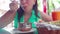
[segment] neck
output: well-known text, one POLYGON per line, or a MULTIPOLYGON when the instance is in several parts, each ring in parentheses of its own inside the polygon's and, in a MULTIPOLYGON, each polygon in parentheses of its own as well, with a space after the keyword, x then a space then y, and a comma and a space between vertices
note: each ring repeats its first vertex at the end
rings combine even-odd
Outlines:
POLYGON ((31 15, 32 14, 32 10, 24 12, 24 15, 31 15))

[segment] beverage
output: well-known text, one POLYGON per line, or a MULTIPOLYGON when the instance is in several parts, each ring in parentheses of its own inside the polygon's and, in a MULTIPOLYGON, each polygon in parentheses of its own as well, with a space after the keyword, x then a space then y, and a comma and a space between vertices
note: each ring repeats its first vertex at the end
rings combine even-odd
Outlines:
POLYGON ((52 15, 53 21, 60 20, 60 11, 58 11, 54 12, 56 11, 52 12, 52 15))

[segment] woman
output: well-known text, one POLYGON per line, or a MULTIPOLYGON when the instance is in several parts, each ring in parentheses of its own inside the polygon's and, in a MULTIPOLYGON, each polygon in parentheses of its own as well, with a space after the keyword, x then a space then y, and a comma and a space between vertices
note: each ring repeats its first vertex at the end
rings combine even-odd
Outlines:
MULTIPOLYGON (((19 9, 18 7, 18 3, 14 0, 14 2, 13 0, 11 4, 10 2, 10 9, 5 15, 0 18, 0 28, 2 28, 6 26, 8 24, 14 19, 14 27, 17 28, 18 28, 18 22, 26 22, 24 23, 29 22, 31 22, 32 24, 32 28, 35 28, 36 30, 36 25, 34 23, 35 22, 39 21, 37 20, 41 18, 39 17, 42 17, 43 20, 48 21, 52 21, 52 18, 44 13, 43 13, 39 11, 38 13, 37 4, 37 0, 20 0, 20 4, 21 4, 19 9), (41 15, 42 16, 40 16, 40 15, 41 15)), ((36 33, 37 34, 37 30, 35 31, 36 33)))

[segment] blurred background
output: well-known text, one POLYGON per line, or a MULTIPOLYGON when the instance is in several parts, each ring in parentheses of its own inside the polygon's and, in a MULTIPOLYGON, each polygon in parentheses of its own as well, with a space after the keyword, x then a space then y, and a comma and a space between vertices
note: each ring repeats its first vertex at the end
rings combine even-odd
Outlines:
MULTIPOLYGON (((38 4, 38 10, 39 10, 49 15, 51 15, 51 12, 53 12, 53 10, 60 9, 60 0, 37 0, 38 4)), ((0 0, 0 17, 2 17, 10 8, 9 7, 10 2, 11 4, 11 0, 0 0)), ((4 29, 10 32, 14 27, 13 26, 13 22, 11 22, 11 23, 7 25, 7 26, 2 29, 4 29)))

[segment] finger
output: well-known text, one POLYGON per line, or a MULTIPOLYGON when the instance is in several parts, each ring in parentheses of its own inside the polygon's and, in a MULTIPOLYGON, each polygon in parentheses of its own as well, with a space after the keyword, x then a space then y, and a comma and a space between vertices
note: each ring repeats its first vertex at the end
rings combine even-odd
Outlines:
POLYGON ((11 2, 13 3, 9 3, 12 5, 18 5, 18 2, 11 2))
POLYGON ((12 3, 17 4, 18 4, 18 1, 12 1, 12 3))
POLYGON ((15 0, 9 0, 12 1, 17 1, 15 0))
POLYGON ((13 3, 15 3, 17 1, 15 0, 9 0, 13 3))
POLYGON ((19 2, 17 0, 13 0, 12 2, 19 2))

